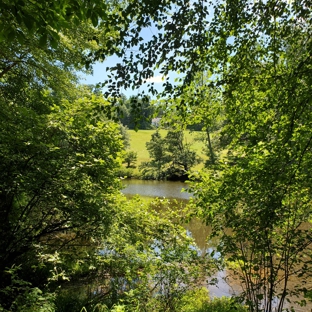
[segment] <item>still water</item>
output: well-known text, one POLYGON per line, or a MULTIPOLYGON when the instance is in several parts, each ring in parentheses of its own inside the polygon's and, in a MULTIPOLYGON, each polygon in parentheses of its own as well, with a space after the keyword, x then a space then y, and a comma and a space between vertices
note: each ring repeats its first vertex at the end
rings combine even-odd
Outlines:
POLYGON ((138 194, 142 196, 155 197, 163 198, 162 197, 178 199, 189 199, 191 195, 186 192, 182 192, 182 189, 187 189, 187 184, 181 182, 163 181, 137 180, 124 180, 122 184, 126 187, 121 191, 126 195, 134 195, 138 194))
MULTIPOLYGON (((188 185, 186 183, 167 181, 154 181, 132 180, 123 180, 124 189, 121 191, 127 196, 131 196, 138 195, 150 197, 157 197, 161 198, 165 197, 169 199, 176 199, 187 202, 192 195, 192 194, 183 191, 183 189, 187 189, 188 185)), ((217 242, 207 241, 207 238, 210 232, 209 227, 204 225, 201 221, 196 219, 184 226, 194 239, 198 247, 202 250, 213 249, 217 242)), ((233 282, 228 283, 223 280, 228 276, 226 270, 217 273, 214 277, 218 278, 219 282, 217 286, 208 286, 209 291, 211 296, 221 297, 222 296, 231 296, 239 293, 241 288, 237 282, 233 282)), ((296 312, 303 312, 312 311, 312 305, 309 305, 305 307, 300 307, 294 304, 296 312)), ((284 308, 290 308, 286 303, 284 308)))

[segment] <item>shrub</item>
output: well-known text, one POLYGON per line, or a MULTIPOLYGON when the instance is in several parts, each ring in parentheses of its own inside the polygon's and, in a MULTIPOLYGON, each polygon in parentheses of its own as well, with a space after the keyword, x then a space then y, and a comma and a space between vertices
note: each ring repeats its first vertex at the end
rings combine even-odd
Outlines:
POLYGON ((202 288, 188 291, 185 294, 178 303, 176 307, 176 311, 183 312, 243 312, 248 312, 247 308, 236 302, 235 299, 227 297, 216 298, 210 299, 208 290, 203 287, 202 288))

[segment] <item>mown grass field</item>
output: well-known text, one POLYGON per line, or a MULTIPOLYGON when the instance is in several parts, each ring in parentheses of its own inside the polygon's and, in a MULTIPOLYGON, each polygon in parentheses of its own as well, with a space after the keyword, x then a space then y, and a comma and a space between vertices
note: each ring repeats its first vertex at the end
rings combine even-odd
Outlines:
MULTIPOLYGON (((132 130, 128 130, 130 137, 130 146, 129 150, 137 152, 138 157, 136 165, 137 167, 143 162, 149 161, 149 154, 146 148, 146 143, 150 141, 151 137, 155 130, 140 130, 136 131, 132 130)), ((184 136, 185 142, 190 143, 192 150, 196 151, 197 154, 203 161, 191 170, 198 170, 202 168, 207 157, 204 153, 204 142, 195 139, 202 133, 196 132, 184 131, 184 136)), ((162 137, 165 137, 167 133, 167 130, 159 130, 162 137)))

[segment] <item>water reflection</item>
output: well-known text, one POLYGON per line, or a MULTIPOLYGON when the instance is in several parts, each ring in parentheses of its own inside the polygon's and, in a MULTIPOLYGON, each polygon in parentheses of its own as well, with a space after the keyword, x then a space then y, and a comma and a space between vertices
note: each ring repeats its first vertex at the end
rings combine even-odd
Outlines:
POLYGON ((192 195, 186 192, 182 192, 182 189, 187 189, 187 184, 182 182, 164 181, 138 180, 130 180, 123 180, 124 189, 121 191, 126 195, 134 195, 138 194, 142 196, 154 197, 158 197, 160 198, 165 197, 169 199, 171 198, 180 199, 189 199, 192 195))

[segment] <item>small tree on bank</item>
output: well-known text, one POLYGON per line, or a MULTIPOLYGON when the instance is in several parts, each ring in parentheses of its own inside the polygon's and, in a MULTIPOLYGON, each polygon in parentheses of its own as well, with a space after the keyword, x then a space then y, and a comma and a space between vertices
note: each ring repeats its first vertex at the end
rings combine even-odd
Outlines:
POLYGON ((124 163, 126 163, 126 167, 128 168, 133 167, 135 167, 135 164, 137 160, 137 152, 133 151, 127 151, 125 156, 124 159, 124 163))
POLYGON ((146 143, 146 147, 149 153, 151 161, 141 163, 140 168, 144 177, 146 178, 159 180, 164 179, 164 168, 169 160, 169 156, 165 149, 165 142, 158 130, 154 133, 153 133, 150 141, 146 143))
POLYGON ((151 160, 147 162, 142 163, 140 167, 142 171, 143 177, 147 178, 160 180, 161 179, 185 179, 190 168, 199 163, 200 159, 197 157, 196 152, 191 150, 191 144, 185 142, 183 131, 168 131, 166 137, 162 138, 158 130, 152 135, 151 141, 146 144, 151 160))

